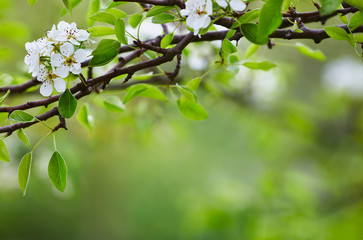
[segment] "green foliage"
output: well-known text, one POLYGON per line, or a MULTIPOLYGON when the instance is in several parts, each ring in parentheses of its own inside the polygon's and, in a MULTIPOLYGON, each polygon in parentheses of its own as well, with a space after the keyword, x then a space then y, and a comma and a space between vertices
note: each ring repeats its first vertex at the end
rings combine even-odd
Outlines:
POLYGON ((65 161, 61 155, 60 156, 59 152, 55 151, 52 156, 49 162, 48 169, 48 175, 52 183, 59 191, 64 192, 65 188, 66 188, 67 170, 67 166, 65 161))
POLYGON ((71 14, 72 12, 72 7, 71 0, 62 0, 63 3, 66 10, 71 14))
POLYGON ((121 45, 119 41, 114 40, 110 39, 102 39, 95 50, 92 53, 93 57, 90 62, 90 66, 99 66, 104 65, 110 62, 117 56, 118 52, 119 49, 121 45))
POLYGON ((363 2, 360 0, 345 0, 345 2, 346 2, 352 6, 359 8, 357 9, 363 10, 363 2))
POLYGON ((97 13, 100 9, 100 0, 91 0, 89 4, 87 15, 87 22, 89 26, 93 26, 94 22, 94 21, 90 19, 91 16, 97 13))
POLYGON ((152 22, 155 24, 164 24, 166 23, 173 22, 175 21, 175 17, 172 15, 164 13, 157 15, 152 18, 152 22))
POLYGON ((268 36, 272 33, 281 25, 282 19, 281 9, 282 9, 283 0, 268 0, 263 6, 260 13, 259 18, 259 22, 258 26, 257 35, 258 42, 260 42, 260 44, 266 44, 268 39, 268 36))
POLYGON ((171 10, 175 8, 176 7, 170 6, 153 6, 148 12, 146 16, 147 17, 152 17, 171 10))
POLYGON ((353 15, 350 20, 349 25, 348 25, 350 30, 353 31, 361 25, 363 24, 363 12, 359 11, 353 15))
POLYGON ((29 148, 31 148, 30 140, 29 139, 27 135, 24 131, 23 129, 19 129, 17 132, 17 135, 20 140, 29 148))
POLYGON ((10 90, 8 90, 5 94, 5 95, 0 98, 0 105, 4 102, 9 95, 10 94, 10 90))
POLYGON ((99 12, 89 17, 91 20, 100 22, 104 22, 109 24, 114 25, 117 19, 117 17, 111 13, 107 12, 99 12))
POLYGON ((78 114, 77 116, 77 120, 83 125, 89 129, 91 131, 93 130, 94 126, 94 117, 90 114, 88 105, 86 103, 81 109, 78 114))
POLYGON ((257 62, 244 62, 243 65, 248 68, 258 70, 268 71, 273 68, 277 65, 271 62, 266 60, 267 61, 257 62))
POLYGON ((32 6, 37 3, 38 0, 28 0, 28 3, 32 6))
POLYGON ((222 48, 223 52, 227 54, 231 54, 237 52, 237 48, 232 44, 230 40, 226 39, 224 39, 222 43, 222 48))
POLYGON ((201 104, 194 101, 186 98, 187 97, 183 97, 179 99, 178 98, 177 103, 178 107, 180 112, 187 118, 193 120, 198 120, 196 121, 203 120, 204 120, 208 118, 208 114, 201 104))
POLYGON ((320 14, 323 15, 327 15, 331 13, 337 9, 340 5, 342 2, 342 0, 320 0, 321 4, 322 2, 322 7, 320 9, 320 14))
POLYGON ((5 144, 3 140, 0 140, 0 161, 10 162, 8 161, 10 161, 9 158, 8 152, 5 144))
POLYGON ((336 40, 345 41, 347 41, 353 48, 355 45, 355 43, 352 34, 348 34, 344 29, 338 27, 332 26, 328 26, 330 27, 325 27, 325 30, 328 35, 332 38, 336 40))
POLYGON ((32 161, 32 152, 28 152, 30 153, 25 154, 21 160, 18 171, 18 178, 19 184, 23 193, 23 196, 25 196, 26 192, 30 177, 32 161))
POLYGON ((105 98, 105 100, 103 102, 105 108, 109 111, 114 112, 118 112, 120 113, 125 111, 126 109, 126 108, 120 99, 116 96, 112 96, 105 98))
POLYGON ((87 29, 90 34, 91 37, 98 37, 102 36, 111 35, 115 34, 115 30, 113 28, 105 26, 96 26, 87 29))
POLYGON ((58 103, 58 109, 60 114, 65 118, 71 118, 73 115, 77 107, 77 100, 70 91, 69 89, 66 89, 64 93, 61 96, 58 103))
POLYGON ((160 47, 164 48, 168 47, 171 43, 173 39, 174 35, 173 33, 170 33, 168 34, 162 38, 160 45, 160 47))
POLYGON ((129 21, 128 21, 130 25, 132 28, 136 28, 139 24, 141 21, 143 17, 142 14, 138 13, 138 14, 131 15, 129 18, 129 21))
POLYGON ((32 122, 38 120, 35 117, 24 111, 20 110, 16 110, 12 112, 9 117, 9 120, 16 122, 32 122))
POLYGON ((325 61, 326 59, 326 58, 324 54, 321 50, 314 50, 305 45, 301 43, 296 43, 296 48, 303 54, 311 58, 316 59, 321 61, 325 61))
POLYGON ((253 55, 259 48, 259 45, 255 44, 251 44, 247 49, 244 57, 247 59, 253 55))
POLYGON ((117 39, 123 44, 125 44, 127 45, 128 43, 126 35, 125 27, 125 23, 122 19, 118 18, 115 24, 115 31, 117 39))

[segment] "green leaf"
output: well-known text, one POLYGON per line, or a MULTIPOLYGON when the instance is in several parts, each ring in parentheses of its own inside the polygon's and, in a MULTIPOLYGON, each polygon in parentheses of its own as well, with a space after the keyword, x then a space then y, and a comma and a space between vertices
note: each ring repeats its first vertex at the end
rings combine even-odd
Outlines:
POLYGON ((77 116, 77 120, 91 131, 93 130, 94 124, 94 120, 93 116, 89 113, 88 106, 86 103, 81 109, 78 114, 77 116))
POLYGON ((37 120, 36 118, 28 113, 21 110, 16 110, 12 112, 9 117, 9 120, 17 122, 32 122, 37 120))
POLYGON ((119 9, 115 9, 111 8, 112 9, 107 9, 106 12, 108 12, 112 14, 118 18, 124 18, 128 16, 125 12, 119 9))
POLYGON ((146 90, 140 93, 139 96, 144 97, 146 97, 154 99, 163 101, 167 100, 167 99, 163 93, 158 88, 153 86, 149 86, 146 90))
POLYGON ((174 22, 175 21, 175 17, 172 15, 164 13, 157 15, 152 18, 152 23, 157 24, 163 24, 171 22, 174 22))
POLYGON ((363 1, 361 0, 345 0, 345 2, 346 2, 350 5, 356 7, 361 10, 363 10, 363 1))
POLYGON ((349 24, 349 28, 352 32, 353 31, 357 28, 363 24, 363 12, 359 11, 353 15, 350 20, 349 24))
POLYGON ((363 43, 363 33, 356 33, 358 34, 354 34, 354 38, 357 43, 363 43))
POLYGON ((321 61, 325 61, 326 59, 326 58, 322 51, 318 50, 314 50, 301 43, 296 43, 296 48, 303 54, 311 58, 313 58, 321 61))
POLYGON ((123 100, 124 104, 125 104, 133 99, 144 91, 146 91, 148 87, 147 86, 142 84, 137 84, 139 85, 134 85, 128 88, 127 91, 127 92, 123 100))
POLYGON ((9 95, 10 94, 10 90, 8 90, 5 95, 0 98, 0 105, 4 102, 9 95))
POLYGON ((352 35, 347 33, 344 29, 338 27, 332 26, 328 27, 325 27, 325 30, 328 35, 332 38, 336 40, 347 41, 354 47, 355 45, 355 43, 352 35))
POLYGON ((114 2, 113 0, 109 0, 102 8, 101 11, 107 11, 105 10, 110 9, 118 6, 122 4, 124 4, 127 2, 114 2))
POLYGON ((244 37, 252 43, 254 43, 260 45, 266 44, 268 41, 268 37, 258 38, 257 36, 258 26, 257 24, 247 23, 246 24, 242 24, 240 28, 242 33, 244 37))
POLYGON ((201 104, 190 100, 184 97, 180 98, 182 99, 177 100, 177 103, 179 111, 187 118, 193 120, 204 120, 208 118, 208 114, 201 104))
POLYGON ((342 0, 320 0, 320 1, 322 5, 320 9, 320 14, 323 16, 331 13, 337 9, 340 5, 342 2, 342 0))
POLYGON ((115 34, 115 30, 113 28, 104 26, 97 26, 89 28, 87 30, 90 34, 91 37, 97 37, 102 36, 111 35, 115 34))
POLYGON ((8 161, 10 161, 9 158, 8 152, 5 144, 3 140, 0 140, 0 161, 10 162, 8 161))
POLYGON ((111 96, 107 98, 103 102, 106 109, 112 112, 124 112, 126 109, 124 105, 120 99, 118 97, 114 96, 111 96))
POLYGON ((236 30, 232 29, 230 29, 227 33, 225 37, 227 39, 231 39, 229 38, 233 37, 236 32, 236 30))
POLYGON ((132 77, 133 79, 142 81, 150 79, 153 75, 153 74, 152 70, 151 72, 145 74, 139 75, 135 75, 132 77))
MULTIPOLYGON (((69 0, 70 4, 70 7, 68 8, 71 8, 73 12, 73 9, 83 0, 69 0)), ((62 17, 67 14, 68 11, 71 15, 71 11, 70 13, 66 8, 64 8, 61 13, 61 17, 62 17)))
POLYGON ((22 130, 24 129, 20 129, 17 131, 17 135, 20 140, 29 148, 31 148, 30 142, 28 137, 26 133, 22 130))
POLYGON ((236 22, 237 25, 231 28, 236 27, 242 24, 248 23, 257 19, 260 15, 261 9, 256 9, 252 10, 243 14, 236 22))
POLYGON ((28 3, 32 6, 37 3, 38 0, 28 0, 28 3))
POLYGON ((237 52, 237 48, 232 44, 230 40, 226 39, 224 39, 222 43, 222 50, 224 53, 231 54, 235 52, 237 52))
POLYGON ((247 49, 245 55, 245 59, 247 59, 253 55, 259 48, 259 45, 255 44, 252 43, 247 49))
POLYGON ((77 100, 70 91, 69 89, 66 89, 59 99, 58 106, 59 113, 65 118, 71 118, 73 115, 76 109, 77 105, 77 100))
POLYGON ((185 98, 196 103, 198 103, 198 98, 195 92, 192 90, 184 86, 177 84, 176 85, 177 88, 184 98, 185 98))
POLYGON ((147 17, 151 17, 170 10, 176 8, 173 6, 155 6, 151 8, 148 12, 146 16, 147 17))
POLYGON ((125 23, 122 19, 118 18, 115 24, 115 31, 117 39, 122 43, 126 45, 128 44, 128 41, 126 36, 125 23))
POLYGON ((114 40, 110 39, 102 39, 95 50, 92 53, 93 57, 90 62, 89 66, 99 66, 104 65, 112 61, 118 54, 119 49, 121 45, 119 41, 114 40))
POLYGON ((109 23, 109 24, 114 25, 117 19, 118 18, 114 15, 108 12, 100 12, 95 14, 90 17, 89 18, 94 21, 109 23))
POLYGON ((55 151, 52 156, 49 162, 48 169, 48 175, 52 183, 59 191, 64 192, 64 191, 66 187, 67 171, 67 167, 66 163, 60 154, 56 151, 55 151))
POLYGON ((87 22, 89 26, 93 26, 93 23, 94 21, 90 19, 89 18, 100 10, 100 6, 101 4, 100 0, 91 0, 91 1, 88 7, 87 16, 87 22))
POLYGON ((143 17, 142 14, 138 14, 140 13, 132 15, 131 15, 129 19, 129 23, 132 28, 136 28, 139 24, 141 21, 143 17))
POLYGON ((173 33, 171 33, 167 34, 166 37, 165 35, 161 41, 160 46, 160 47, 165 48, 169 46, 173 39, 174 35, 173 33))
POLYGON ((30 153, 25 154, 21 160, 18 171, 18 178, 19 184, 23 193, 23 196, 25 196, 27 188, 29 182, 31 169, 32 159, 32 152, 28 152, 30 153))
POLYGON ((263 6, 260 13, 259 18, 259 22, 258 26, 257 37, 258 41, 265 42, 267 42, 267 37, 271 34, 281 25, 282 21, 282 16, 281 12, 283 1, 284 0, 268 0, 263 6))
POLYGON ((260 70, 267 71, 277 66, 273 63, 269 61, 264 61, 262 62, 247 62, 243 63, 244 66, 251 69, 255 69, 260 70))
POLYGON ((186 87, 190 89, 191 90, 196 91, 200 84, 202 79, 201 77, 196 77, 198 78, 195 78, 189 81, 186 85, 186 87))
POLYGON ((67 11, 71 14, 72 12, 72 7, 71 0, 62 0, 63 3, 67 11))

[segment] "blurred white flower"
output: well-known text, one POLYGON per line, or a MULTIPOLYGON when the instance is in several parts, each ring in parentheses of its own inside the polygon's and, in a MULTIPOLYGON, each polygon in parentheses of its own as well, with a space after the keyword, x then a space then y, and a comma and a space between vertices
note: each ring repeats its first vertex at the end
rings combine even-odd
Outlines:
POLYGON ((74 50, 74 46, 70 43, 67 42, 60 46, 60 50, 61 54, 57 53, 51 55, 51 64, 53 67, 57 67, 55 70, 55 74, 63 78, 68 76, 69 72, 71 72, 76 75, 80 74, 82 70, 81 65, 81 63, 87 59, 87 52, 83 49, 79 49, 75 51, 74 50))
POLYGON ((230 6, 232 10, 237 11, 241 11, 245 10, 246 6, 246 5, 243 1, 239 0, 216 0, 216 3, 223 8, 225 8, 229 5, 230 6))
POLYGON ((186 24, 191 28, 194 29, 194 33, 195 35, 199 34, 200 29, 202 29, 208 27, 211 22, 211 18, 210 15, 212 15, 213 11, 212 1, 210 0, 188 0, 186 3, 186 9, 183 9, 179 12, 184 16, 188 16, 186 20, 186 24))
POLYGON ((66 87, 65 81, 54 73, 54 71, 49 69, 45 66, 41 64, 37 80, 43 82, 40 88, 40 93, 44 96, 49 96, 52 94, 53 90, 53 84, 57 92, 64 92, 66 87))
POLYGON ((327 88, 334 91, 340 92, 344 92, 348 94, 353 97, 363 97, 363 67, 362 63, 352 60, 351 58, 345 57, 328 63, 324 69, 323 74, 323 85, 327 88))

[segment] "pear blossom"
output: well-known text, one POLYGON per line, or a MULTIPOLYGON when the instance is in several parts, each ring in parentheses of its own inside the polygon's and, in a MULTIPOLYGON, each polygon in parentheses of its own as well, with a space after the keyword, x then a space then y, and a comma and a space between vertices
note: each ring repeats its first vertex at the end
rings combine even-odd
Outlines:
POLYGON ((46 39, 42 38, 32 42, 28 42, 24 45, 28 53, 25 57, 24 60, 25 64, 29 66, 29 73, 32 73, 32 76, 35 77, 38 75, 39 68, 41 63, 41 57, 45 49, 46 45, 46 39))
POLYGON ((199 33, 200 29, 207 28, 211 22, 211 18, 210 15, 212 15, 213 11, 212 1, 210 0, 188 0, 186 3, 186 9, 181 10, 180 12, 182 16, 188 16, 186 20, 186 24, 191 28, 194 29, 194 34, 196 35, 199 33))
POLYGON ((62 54, 56 53, 52 54, 51 57, 51 65, 55 67, 56 67, 55 72, 56 75, 63 77, 63 78, 68 76, 69 72, 71 72, 76 75, 80 74, 82 70, 81 65, 81 63, 87 59, 87 54, 86 50, 82 49, 77 49, 79 50, 74 51, 74 46, 70 43, 67 42, 60 46, 60 53, 62 54))
POLYGON ((60 77, 55 74, 53 69, 51 69, 51 70, 44 65, 41 65, 39 71, 38 78, 37 76, 38 81, 39 81, 43 82, 40 88, 40 92, 43 96, 47 96, 46 97, 51 95, 53 91, 53 85, 57 92, 64 92, 66 87, 65 81, 60 77))
POLYGON ((53 25, 53 29, 49 32, 49 34, 54 40, 63 42, 68 41, 71 43, 75 45, 80 45, 80 42, 86 41, 89 38, 90 34, 86 30, 78 29, 76 23, 74 23, 74 22, 70 24, 64 21, 62 21, 57 24, 58 30, 52 30, 56 28, 53 25))
POLYGON ((225 8, 229 5, 230 6, 232 10, 237 11, 241 11, 245 10, 246 6, 246 5, 243 1, 239 0, 216 0, 216 2, 220 7, 225 8))

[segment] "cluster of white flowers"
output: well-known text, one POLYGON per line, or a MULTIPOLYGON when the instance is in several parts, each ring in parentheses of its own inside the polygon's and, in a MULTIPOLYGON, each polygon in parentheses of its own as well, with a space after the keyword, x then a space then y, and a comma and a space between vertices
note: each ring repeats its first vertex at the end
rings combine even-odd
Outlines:
POLYGON ((52 29, 43 37, 35 41, 26 43, 25 47, 28 53, 25 58, 25 64, 29 66, 29 73, 32 73, 32 77, 37 77, 38 81, 42 82, 40 93, 44 96, 50 96, 53 91, 53 85, 57 92, 64 92, 66 87, 64 79, 71 73, 77 75, 81 74, 81 63, 87 59, 87 53, 84 49, 84 43, 89 40, 90 35, 86 30, 78 29, 76 23, 69 23, 62 21, 57 24, 57 28, 54 24, 52 29))
MULTIPOLYGON (((195 35, 199 34, 200 29, 206 28, 210 25, 211 21, 211 16, 213 13, 213 5, 212 0, 188 0, 185 5, 186 5, 186 9, 181 10, 180 12, 182 16, 187 16, 186 23, 190 28, 194 29, 195 35)), ((225 8, 230 7, 234 11, 242 11, 246 9, 246 4, 241 0, 216 0, 216 2, 220 7, 225 8)))

